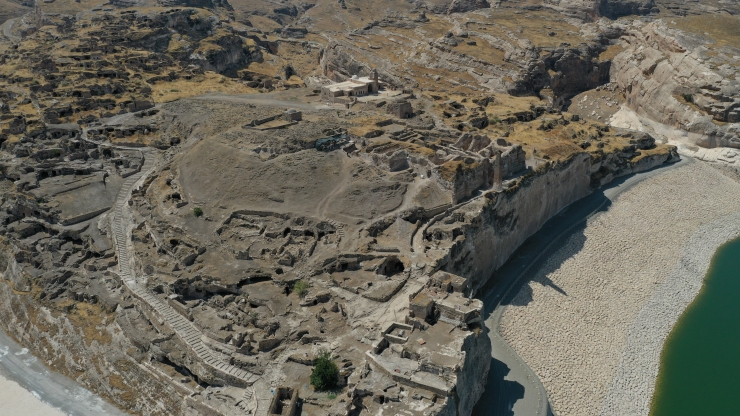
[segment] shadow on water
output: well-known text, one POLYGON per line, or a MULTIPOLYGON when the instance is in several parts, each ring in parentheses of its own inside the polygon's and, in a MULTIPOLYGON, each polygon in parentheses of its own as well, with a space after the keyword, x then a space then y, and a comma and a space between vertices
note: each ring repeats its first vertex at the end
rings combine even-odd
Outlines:
POLYGON ((504 378, 511 370, 506 364, 499 360, 492 358, 491 367, 489 372, 485 391, 476 406, 473 412, 474 415, 487 415, 514 416, 513 407, 516 402, 524 397, 524 386, 516 381, 511 381, 504 378))

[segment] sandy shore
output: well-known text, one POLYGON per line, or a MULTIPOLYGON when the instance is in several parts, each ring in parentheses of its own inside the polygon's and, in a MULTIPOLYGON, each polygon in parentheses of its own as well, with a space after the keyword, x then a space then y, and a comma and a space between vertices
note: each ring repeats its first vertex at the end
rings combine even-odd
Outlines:
POLYGON ((49 370, 44 363, 31 354, 28 349, 21 346, 2 331, 0 331, 0 415, 24 416, 29 415, 51 416, 72 415, 93 415, 97 416, 125 414, 67 377, 49 370))
POLYGON ((680 314, 699 290, 711 257, 718 246, 740 233, 740 184, 709 165, 697 162, 675 169, 645 180, 622 194, 608 211, 591 219, 583 231, 570 237, 560 250, 549 259, 529 284, 524 286, 505 313, 501 323, 501 333, 537 374, 546 388, 557 415, 647 414, 654 387, 663 342, 680 314))
POLYGON ((16 415, 20 416, 24 415, 43 416, 64 416, 64 413, 51 407, 39 399, 30 392, 14 382, 0 377, 0 414, 9 415, 16 415))

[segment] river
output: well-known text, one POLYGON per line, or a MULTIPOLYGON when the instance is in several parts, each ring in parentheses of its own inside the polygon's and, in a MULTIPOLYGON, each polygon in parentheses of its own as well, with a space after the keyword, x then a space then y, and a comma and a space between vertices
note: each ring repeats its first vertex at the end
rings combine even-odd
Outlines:
POLYGON ((651 409, 652 416, 677 415, 727 415, 739 413, 737 394, 740 366, 740 240, 735 240, 721 247, 714 257, 700 293, 676 324, 665 345, 662 355, 656 390, 651 409))

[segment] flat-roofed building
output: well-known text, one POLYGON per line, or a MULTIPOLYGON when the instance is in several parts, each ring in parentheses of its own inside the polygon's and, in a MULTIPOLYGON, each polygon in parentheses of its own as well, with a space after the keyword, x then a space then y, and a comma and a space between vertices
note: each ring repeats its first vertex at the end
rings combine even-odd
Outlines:
POLYGON ((373 70, 371 77, 360 77, 355 75, 350 79, 346 81, 329 85, 322 87, 322 99, 329 101, 333 101, 337 97, 355 97, 364 96, 370 94, 377 94, 380 88, 380 84, 377 71, 373 70))

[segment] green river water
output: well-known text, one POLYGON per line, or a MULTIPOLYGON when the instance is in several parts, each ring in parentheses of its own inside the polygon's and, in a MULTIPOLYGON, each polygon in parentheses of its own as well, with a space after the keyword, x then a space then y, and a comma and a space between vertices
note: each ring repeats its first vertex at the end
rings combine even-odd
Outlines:
POLYGON ((662 353, 659 373, 651 409, 651 416, 702 415, 740 415, 740 240, 735 240, 721 247, 713 259, 701 292, 680 318, 667 340, 662 353))

